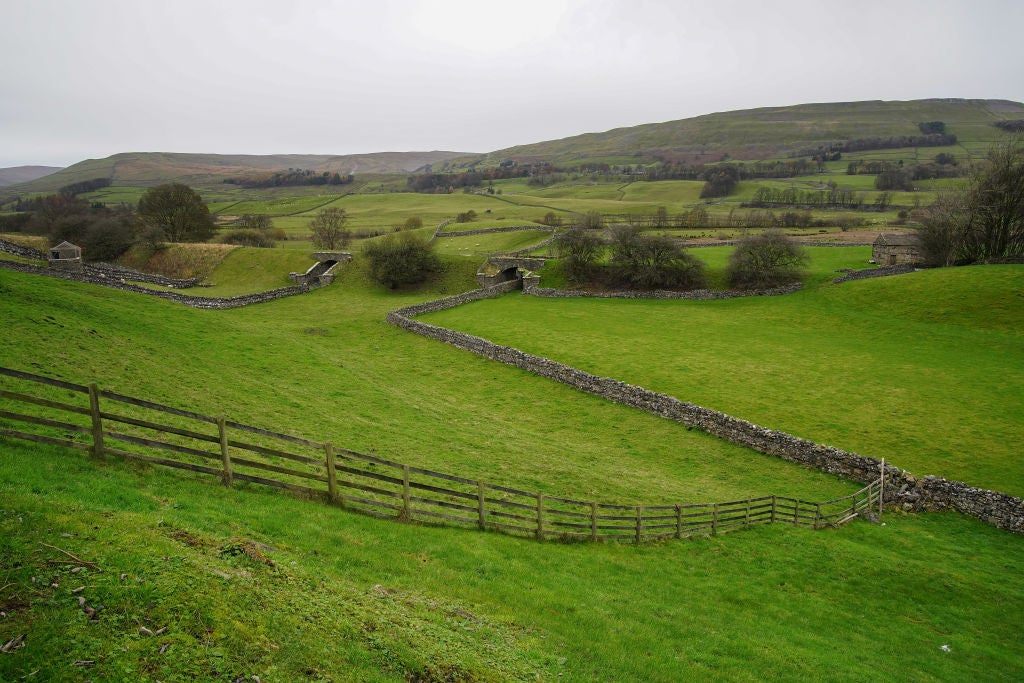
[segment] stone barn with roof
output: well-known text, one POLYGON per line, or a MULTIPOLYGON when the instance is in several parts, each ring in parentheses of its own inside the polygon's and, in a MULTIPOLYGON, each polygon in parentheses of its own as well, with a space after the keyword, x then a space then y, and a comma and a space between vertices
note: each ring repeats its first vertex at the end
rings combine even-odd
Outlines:
POLYGON ((65 241, 48 249, 48 264, 52 268, 77 271, 82 270, 83 266, 82 262, 81 249, 77 246, 65 241))
POLYGON ((916 235, 907 233, 896 233, 894 234, 880 234, 872 244, 872 261, 881 266, 904 265, 917 265, 923 263, 919 243, 916 235))

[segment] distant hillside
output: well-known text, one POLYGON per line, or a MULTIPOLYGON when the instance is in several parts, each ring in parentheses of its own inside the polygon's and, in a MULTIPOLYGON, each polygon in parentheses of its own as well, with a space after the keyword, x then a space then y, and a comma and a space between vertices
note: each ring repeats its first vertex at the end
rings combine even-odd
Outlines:
POLYGON ((607 161, 611 163, 649 163, 655 159, 694 163, 719 161, 723 159, 752 160, 792 156, 831 143, 861 139, 920 135, 919 122, 944 121, 947 132, 957 136, 958 144, 973 152, 983 150, 1005 134, 992 124, 998 121, 1024 118, 1024 103, 1000 100, 930 99, 913 101, 876 101, 798 105, 716 113, 693 118, 585 134, 562 139, 512 147, 449 162, 455 167, 478 163, 487 165, 507 160, 526 162, 543 161, 563 166, 582 161, 607 161))
POLYGON ((29 182, 60 171, 63 167, 37 166, 18 166, 16 167, 0 168, 0 187, 4 187, 21 183, 29 182))
POLYGON ((425 152, 388 152, 353 155, 232 155, 177 153, 121 153, 103 159, 82 161, 45 177, 12 189, 22 192, 53 192, 68 184, 96 178, 109 178, 114 185, 146 186, 174 181, 198 185, 222 182, 223 178, 246 175, 255 175, 292 168, 342 174, 408 173, 430 164, 437 164, 456 157, 464 157, 465 153, 438 151, 425 152))
POLYGON ((199 187, 222 187, 225 178, 260 175, 291 168, 348 175, 408 173, 431 166, 434 171, 465 169, 473 165, 494 166, 506 161, 551 163, 562 167, 585 163, 648 164, 658 161, 705 163, 727 160, 752 160, 808 156, 820 147, 845 144, 861 153, 903 140, 912 142, 887 147, 913 147, 926 130, 919 124, 940 121, 945 133, 955 137, 960 153, 982 154, 997 140, 1007 136, 995 123, 1024 120, 1024 104, 1005 100, 932 99, 911 101, 876 101, 795 105, 710 114, 683 120, 649 124, 512 147, 481 155, 442 151, 340 155, 234 155, 159 153, 125 153, 98 160, 87 160, 36 180, 4 188, 2 196, 28 192, 53 192, 68 184, 105 177, 115 186, 149 186, 173 180, 199 187))

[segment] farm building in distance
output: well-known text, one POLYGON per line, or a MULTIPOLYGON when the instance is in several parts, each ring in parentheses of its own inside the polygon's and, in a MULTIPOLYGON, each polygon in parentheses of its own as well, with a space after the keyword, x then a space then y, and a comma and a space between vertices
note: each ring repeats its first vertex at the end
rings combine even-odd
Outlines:
POLYGON ((81 248, 66 241, 64 241, 59 244, 52 247, 48 250, 48 261, 51 268, 70 270, 82 270, 82 265, 81 248))
POLYGON ((921 254, 917 236, 913 234, 901 233, 880 234, 872 244, 872 260, 876 263, 883 266, 900 265, 916 265, 922 262, 921 254))

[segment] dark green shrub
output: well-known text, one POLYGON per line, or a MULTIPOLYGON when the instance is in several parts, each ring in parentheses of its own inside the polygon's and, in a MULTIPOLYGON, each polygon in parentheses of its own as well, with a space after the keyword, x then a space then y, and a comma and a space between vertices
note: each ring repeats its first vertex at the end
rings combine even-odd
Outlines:
POLYGON ((222 241, 227 244, 232 244, 249 247, 268 248, 272 248, 276 246, 273 238, 268 232, 260 230, 239 229, 230 231, 222 236, 222 241))
POLYGON ((770 230, 760 234, 743 238, 730 256, 727 273, 731 287, 738 289, 765 289, 784 285, 799 281, 807 258, 806 254, 800 246, 785 236, 781 231, 770 230))
POLYGON ((438 256, 432 252, 432 245, 415 233, 407 232, 389 234, 365 247, 362 253, 369 259, 371 278, 393 289, 403 284, 414 284, 424 281, 430 273, 438 271, 441 265, 438 256))

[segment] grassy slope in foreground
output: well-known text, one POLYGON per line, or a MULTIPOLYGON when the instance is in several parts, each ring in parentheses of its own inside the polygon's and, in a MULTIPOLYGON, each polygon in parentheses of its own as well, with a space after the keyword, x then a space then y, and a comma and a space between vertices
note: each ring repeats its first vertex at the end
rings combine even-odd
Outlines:
POLYGON ((1018 495, 1024 494, 1024 465, 1018 455, 1024 433, 1024 306, 1024 268, 1017 265, 923 271, 905 276, 822 286, 789 296, 708 302, 544 299, 509 296, 423 317, 425 321, 474 334, 598 374, 637 384, 803 437, 887 460, 918 474, 935 474, 1018 495))
POLYGON ((1019 679, 1024 673, 1024 645, 1018 636, 1024 611, 1024 540, 954 514, 887 515, 885 527, 858 522, 839 530, 815 532, 776 525, 713 539, 645 545, 539 543, 491 534, 409 525, 366 517, 257 488, 230 490, 180 474, 108 462, 96 465, 83 454, 0 440, 0 604, 8 616, 0 621, 0 643, 27 633, 27 647, 0 657, 0 680, 15 680, 34 671, 40 680, 228 680, 256 674, 264 680, 376 681, 381 680, 715 680, 926 681, 1019 679), (40 543, 56 546, 103 569, 72 574, 70 565, 47 565, 46 559, 67 559, 40 543), (80 586, 87 605, 100 608, 99 621, 90 624, 71 591, 80 586), (242 553, 247 541, 263 544, 261 552, 242 553), (157 637, 140 634, 139 627, 167 630, 157 637), (71 666, 80 659, 97 663, 88 670, 71 666))

